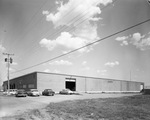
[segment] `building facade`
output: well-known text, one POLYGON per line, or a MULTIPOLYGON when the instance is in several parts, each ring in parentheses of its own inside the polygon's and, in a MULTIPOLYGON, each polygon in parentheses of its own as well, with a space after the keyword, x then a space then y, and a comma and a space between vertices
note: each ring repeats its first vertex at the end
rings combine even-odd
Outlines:
MULTIPOLYGON (((34 72, 29 74, 12 79, 9 81, 10 89, 24 89, 28 91, 30 89, 37 89, 41 92, 45 89, 52 89, 56 92, 58 92, 63 89, 67 88, 73 91, 84 92, 140 92, 143 87, 144 89, 144 83, 142 82, 128 81, 122 80, 108 79, 104 78, 100 78, 81 76, 72 75, 62 74, 50 73, 38 72, 34 72)), ((4 91, 5 90, 7 90, 8 86, 8 81, 4 81, 3 84, 4 91)))

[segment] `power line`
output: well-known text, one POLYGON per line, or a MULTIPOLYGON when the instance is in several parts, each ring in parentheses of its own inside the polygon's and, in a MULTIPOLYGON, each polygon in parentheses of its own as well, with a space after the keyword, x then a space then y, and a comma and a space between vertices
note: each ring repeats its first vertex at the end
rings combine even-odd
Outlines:
MULTIPOLYGON (((65 26, 64 26, 61 28, 56 32, 52 33, 49 35, 46 34, 48 34, 49 31, 45 32, 47 33, 44 32, 44 35, 41 36, 43 36, 46 35, 48 36, 47 37, 52 35, 53 38, 55 34, 56 35, 63 31, 64 30, 68 28, 65 26)), ((62 19, 64 19, 64 17, 65 17, 72 13, 72 11, 73 11, 78 7, 75 7, 73 8, 68 12, 64 15, 62 19)), ((34 48, 32 47, 37 48, 35 47, 34 46, 37 44, 33 44, 33 46, 33 47, 32 46, 30 50, 29 48, 25 54, 27 53, 32 49, 34 48)), ((74 18, 72 19, 68 22, 72 22, 73 19, 74 21, 74 18)), ((34 41, 36 40, 32 41, 32 43, 36 42, 34 41)), ((80 2, 82 2, 81 0, 80 2)), ((31 44, 31 43, 30 42, 30 44, 31 44)))
POLYGON ((14 73, 20 72, 34 67, 35 67, 40 65, 51 61, 59 58, 67 55, 77 51, 84 48, 88 46, 90 46, 96 43, 104 40, 111 37, 123 32, 124 32, 135 27, 148 22, 150 21, 150 19, 148 19, 135 25, 129 27, 120 31, 114 33, 105 37, 98 40, 90 43, 86 45, 73 50, 64 54, 62 54, 53 58, 50 59, 37 64, 23 69, 19 70, 15 72, 11 72, 14 73))
POLYGON ((13 56, 15 54, 6 53, 4 53, 2 54, 7 56, 7 58, 5 58, 5 62, 7 62, 8 72, 7 81, 8 79, 8 94, 9 92, 10 87, 9 80, 9 76, 10 72, 9 71, 10 67, 10 63, 12 63, 12 58, 9 56, 13 56))
MULTIPOLYGON (((26 54, 30 51, 32 51, 30 50, 37 47, 34 47, 35 46, 37 45, 32 43, 34 43, 36 39, 34 40, 31 42, 30 41, 30 45, 33 44, 33 48, 32 46, 31 48, 27 49, 26 52, 23 52, 26 54)), ((72 10, 73 12, 76 8, 77 7, 72 7, 74 8, 70 8, 72 9, 64 15, 63 18, 67 16, 72 13, 72 10)), ((40 23, 40 20, 42 20, 43 16, 42 18, 34 24, 35 26, 39 21, 40 23)), ((50 31, 47 32, 45 33, 44 31, 44 35, 45 35, 50 31)), ((60 33, 61 31, 61 29, 63 28, 59 29, 60 33)), ((51 35, 55 34, 56 33, 52 33, 51 35)), ((48 10, 49 12, 52 8, 48 10)), ((81 1, 78 3, 82 2, 84 1, 81 1)), ((54 6, 53 7, 54 9, 54 6)), ((41 8, 42 8, 42 7, 41 6, 41 8)), ((64 26, 63 25, 63 27, 64 27, 64 26)), ((33 28, 33 27, 32 26, 32 28, 33 28)), ((58 31, 57 30, 57 32, 58 32, 58 31)), ((42 34, 42 36, 43 36, 43 35, 42 34)), ((23 55, 24 55, 25 54, 23 54, 23 55)))
MULTIPOLYGON (((77 23, 79 23, 74 26, 75 27, 77 27, 78 26, 87 20, 89 18, 84 18, 84 16, 85 16, 90 12, 87 11, 82 12, 85 14, 81 17, 79 16, 81 15, 78 15, 73 18, 68 22, 70 24, 77 23)), ((54 37, 63 31, 67 31, 70 32, 74 30, 74 28, 72 27, 73 28, 69 28, 65 26, 64 26, 60 29, 58 29, 60 30, 54 33, 52 33, 46 37, 52 37, 53 38, 54 37)), ((102 8, 101 10, 104 10, 105 9, 116 2, 118 0, 114 0, 112 3, 102 8)), ((33 49, 36 48, 35 54, 37 52, 39 48, 36 47, 36 44, 34 44, 32 48, 33 49)), ((28 53, 28 51, 32 50, 30 49, 28 49, 26 53, 28 53)), ((64 17, 71 13, 70 11, 69 13, 64 16, 64 17)), ((99 3, 97 2, 93 3, 95 4, 99 3)), ((73 8, 72 10, 74 10, 73 8)))
MULTIPOLYGON (((27 26, 28 27, 31 22, 31 20, 32 22, 35 17, 40 11, 44 6, 45 5, 47 5, 45 4, 49 1, 47 0, 46 0, 42 3, 44 4, 42 4, 41 5, 36 12, 32 15, 30 20, 28 21, 27 22, 25 26, 27 26)), ((24 36, 30 31, 28 30, 27 32, 23 34, 20 38, 22 37, 22 38, 26 37, 24 36)), ((13 41, 13 44, 11 46, 15 45, 17 42, 16 40, 14 43, 13 41)), ((39 19, 39 22, 41 19, 43 18, 39 19)), ((21 30, 20 34, 22 32, 21 30)), ((36 22, 36 24, 37 24, 37 23, 36 22)), ((33 27, 32 26, 32 28, 33 28, 33 27)))

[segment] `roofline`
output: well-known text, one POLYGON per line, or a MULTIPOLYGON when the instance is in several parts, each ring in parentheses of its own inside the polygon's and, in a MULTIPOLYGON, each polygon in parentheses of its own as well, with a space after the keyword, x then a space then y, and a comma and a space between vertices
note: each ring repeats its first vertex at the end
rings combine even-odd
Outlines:
MULTIPOLYGON (((18 78, 29 75, 34 73, 38 73, 36 72, 30 72, 32 73, 28 73, 14 78, 10 79, 10 81, 15 79, 18 78)), ((2 82, 8 81, 9 80, 6 80, 2 82)))
POLYGON ((66 74, 56 73, 44 72, 36 71, 36 73, 40 73, 49 74, 59 75, 68 76, 80 77, 85 78, 90 78, 99 79, 110 80, 119 81, 130 82, 143 83, 144 85, 144 82, 133 81, 123 80, 119 79, 121 80, 117 79, 104 78, 94 77, 84 76, 76 75, 66 74))
MULTIPOLYGON (((100 79, 109 80, 118 81, 131 82, 141 83, 144 84, 144 82, 133 81, 123 80, 119 79, 121 80, 117 79, 103 78, 93 77, 85 76, 75 75, 67 74, 55 73, 45 72, 36 71, 29 73, 15 78, 9 80, 14 80, 14 79, 22 77, 28 75, 36 73, 50 74, 57 75, 70 76, 78 77, 87 78, 100 79)), ((7 82, 8 80, 4 81, 2 82, 7 82)))

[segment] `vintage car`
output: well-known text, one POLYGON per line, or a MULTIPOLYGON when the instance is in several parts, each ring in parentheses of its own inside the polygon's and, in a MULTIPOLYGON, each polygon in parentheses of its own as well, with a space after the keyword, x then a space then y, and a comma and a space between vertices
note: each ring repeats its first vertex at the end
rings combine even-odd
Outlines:
POLYGON ((27 92, 23 89, 19 89, 18 91, 17 89, 16 97, 26 97, 27 96, 27 92))
POLYGON ((50 96, 54 96, 55 92, 51 89, 45 89, 42 93, 42 95, 50 96))
POLYGON ((2 93, 5 95, 15 95, 17 93, 17 89, 9 89, 9 91, 7 90, 2 93))
POLYGON ((58 93, 61 94, 70 94, 70 95, 75 93, 69 89, 63 89, 58 93))
POLYGON ((28 96, 40 96, 40 92, 36 89, 31 89, 31 90, 27 92, 28 96))

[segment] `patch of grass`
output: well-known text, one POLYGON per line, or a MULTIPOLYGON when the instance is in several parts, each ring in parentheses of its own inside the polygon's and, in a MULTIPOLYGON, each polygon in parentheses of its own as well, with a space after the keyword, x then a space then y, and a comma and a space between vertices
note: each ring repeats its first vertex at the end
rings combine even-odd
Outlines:
POLYGON ((23 115, 15 117, 13 118, 17 118, 19 120, 19 118, 23 118, 26 120, 41 120, 39 119, 46 120, 150 120, 150 95, 136 95, 138 96, 125 97, 119 98, 91 99, 84 100, 66 101, 58 103, 50 103, 46 108, 38 110, 39 109, 33 110, 29 113, 27 113, 23 115))
POLYGON ((69 101, 58 103, 52 103, 46 108, 49 113, 51 113, 55 114, 59 116, 63 115, 63 119, 67 119, 67 116, 76 116, 87 119, 96 119, 94 120, 100 119, 119 120, 129 119, 136 120, 146 120, 150 119, 150 104, 149 99, 150 101, 150 96, 140 95, 136 96, 119 98, 113 98, 99 99, 83 100, 73 101, 69 101))

